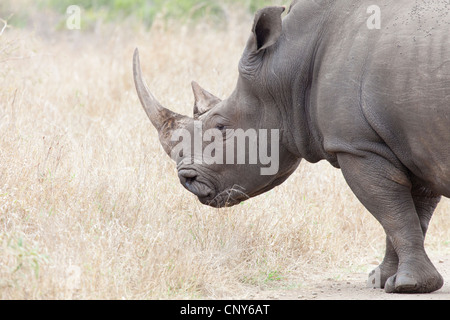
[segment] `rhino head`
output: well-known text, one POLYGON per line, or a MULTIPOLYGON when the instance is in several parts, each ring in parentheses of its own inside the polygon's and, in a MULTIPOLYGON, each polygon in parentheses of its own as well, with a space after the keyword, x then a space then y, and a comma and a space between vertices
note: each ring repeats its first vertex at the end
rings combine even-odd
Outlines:
POLYGON ((181 183, 185 188, 197 196, 201 203, 215 207, 231 206, 263 193, 282 183, 298 166, 300 158, 292 153, 286 145, 285 116, 267 87, 265 56, 276 43, 281 34, 282 26, 281 15, 285 7, 269 7, 259 11, 256 15, 253 27, 239 66, 239 76, 235 90, 228 99, 222 100, 200 87, 196 82, 191 82, 195 98, 193 117, 181 115, 164 108, 155 98, 149 90, 142 77, 138 49, 134 53, 133 67, 135 84, 140 101, 146 113, 159 134, 159 138, 164 150, 177 164, 178 175, 181 183))

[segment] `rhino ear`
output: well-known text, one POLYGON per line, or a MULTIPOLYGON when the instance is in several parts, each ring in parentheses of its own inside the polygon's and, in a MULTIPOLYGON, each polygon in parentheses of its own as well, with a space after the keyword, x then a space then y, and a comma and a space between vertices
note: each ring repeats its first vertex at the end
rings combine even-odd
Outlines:
POLYGON ((260 10, 256 13, 251 35, 248 41, 242 57, 239 63, 239 71, 241 75, 247 78, 253 78, 257 71, 261 61, 262 56, 260 53, 264 50, 275 44, 278 40, 282 31, 282 21, 281 14, 285 11, 285 7, 267 7, 260 10))
POLYGON ((201 88, 199 84, 194 81, 192 83, 192 87, 195 98, 194 111, 194 118, 197 118, 211 109, 216 105, 222 101, 220 99, 202 88, 201 88))
POLYGON ((286 7, 271 6, 273 7, 267 7, 260 10, 256 13, 254 22, 252 30, 254 39, 254 49, 257 53, 271 46, 276 43, 282 31, 282 21, 281 14, 285 11, 286 7))

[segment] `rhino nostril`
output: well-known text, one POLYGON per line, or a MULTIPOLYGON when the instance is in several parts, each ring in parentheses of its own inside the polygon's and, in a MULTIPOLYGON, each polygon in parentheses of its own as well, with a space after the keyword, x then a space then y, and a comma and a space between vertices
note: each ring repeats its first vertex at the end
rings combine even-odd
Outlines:
POLYGON ((196 177, 189 177, 185 179, 185 185, 188 186, 192 185, 193 183, 196 179, 196 177))
POLYGON ((182 170, 180 170, 178 175, 182 184, 187 187, 191 186, 195 181, 197 177, 197 175, 194 171, 182 170))
POLYGON ((181 184, 188 190, 200 198, 211 198, 213 195, 213 190, 204 182, 198 180, 199 176, 196 171, 183 169, 178 171, 178 173, 181 184))

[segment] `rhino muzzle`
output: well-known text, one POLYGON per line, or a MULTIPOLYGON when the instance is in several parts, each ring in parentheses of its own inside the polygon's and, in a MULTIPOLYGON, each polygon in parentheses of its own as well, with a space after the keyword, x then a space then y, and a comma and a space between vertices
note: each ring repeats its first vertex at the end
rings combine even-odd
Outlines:
POLYGON ((178 175, 181 183, 186 189, 195 195, 200 199, 207 201, 213 199, 214 195, 214 190, 208 183, 201 181, 197 172, 193 170, 188 170, 182 169, 178 171, 178 175))

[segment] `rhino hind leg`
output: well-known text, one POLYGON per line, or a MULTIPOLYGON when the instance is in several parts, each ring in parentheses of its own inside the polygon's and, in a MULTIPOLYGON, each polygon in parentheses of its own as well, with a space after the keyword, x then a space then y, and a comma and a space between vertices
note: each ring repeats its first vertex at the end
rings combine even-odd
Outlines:
POLYGON ((426 201, 425 197, 413 195, 413 185, 405 168, 393 157, 389 160, 374 153, 366 152, 364 156, 344 153, 338 155, 339 164, 346 180, 354 193, 363 204, 381 224, 386 232, 387 238, 387 256, 380 268, 376 269, 372 277, 379 282, 380 288, 384 284, 385 291, 389 293, 424 293, 436 291, 442 287, 443 279, 431 262, 424 249, 424 235, 433 211, 438 199, 426 201), (393 271, 396 260, 394 252, 398 258, 398 267, 394 274, 390 275, 393 271))

